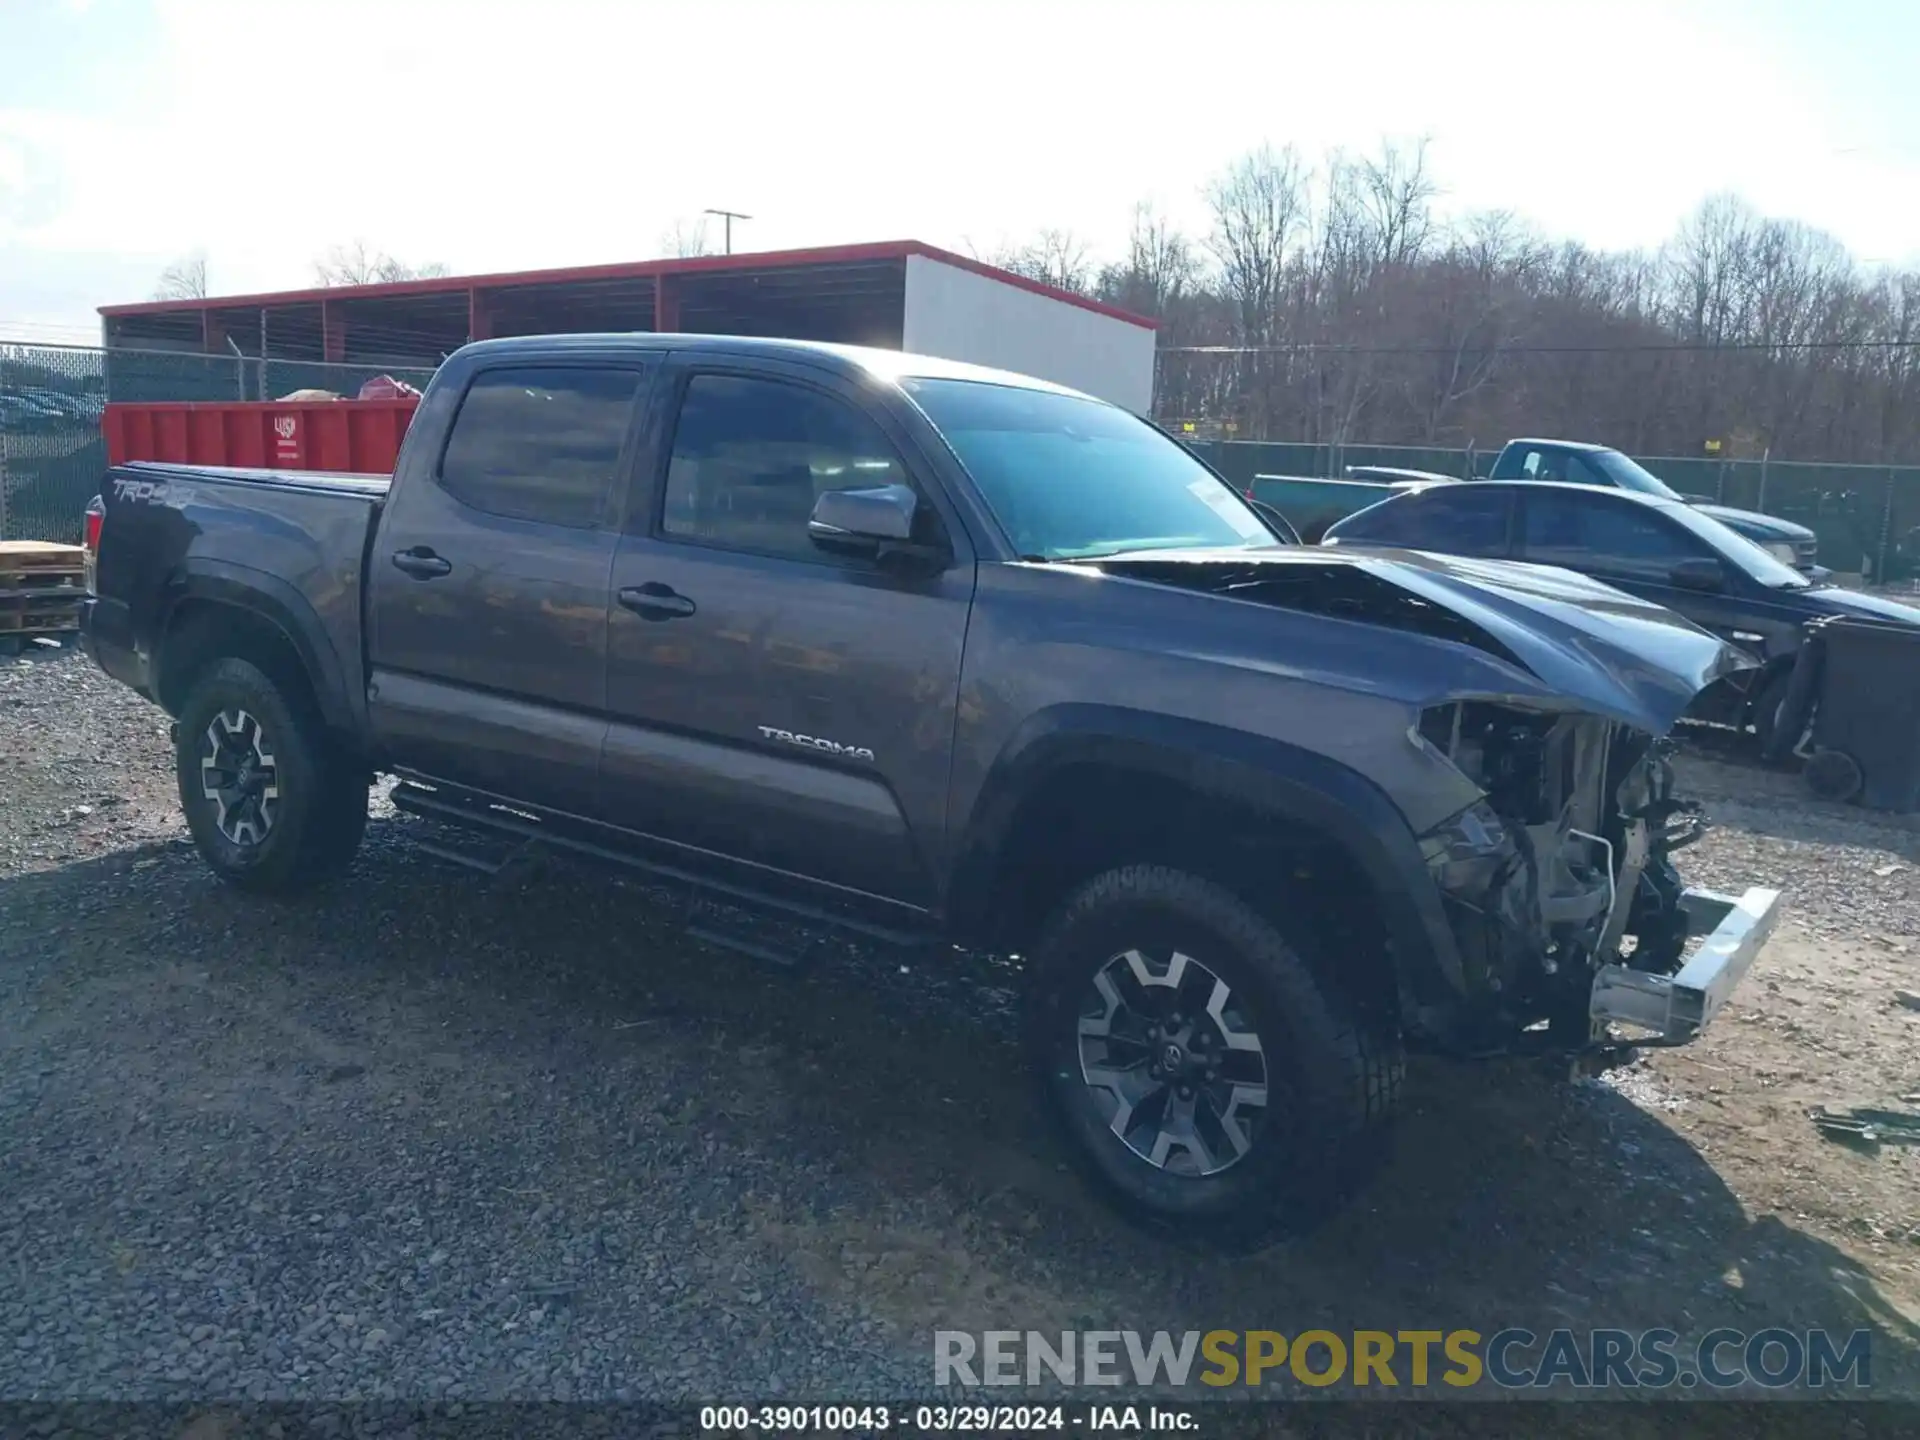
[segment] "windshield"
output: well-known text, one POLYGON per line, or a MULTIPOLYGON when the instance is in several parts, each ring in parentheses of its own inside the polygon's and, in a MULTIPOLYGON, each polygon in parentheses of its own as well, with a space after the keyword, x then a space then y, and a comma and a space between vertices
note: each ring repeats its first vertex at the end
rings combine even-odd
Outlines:
POLYGON ((1022 557, 1064 561, 1160 548, 1275 546, 1282 543, 1243 499, 1176 442, 1122 409, 1085 398, 983 382, 909 377, 902 385, 956 453, 1022 557))
POLYGON ((1600 450, 1587 453, 1584 458, 1609 479, 1617 487, 1645 494, 1676 500, 1682 497, 1649 471, 1622 453, 1611 450, 1600 450))
POLYGON ((1794 569, 1778 560, 1758 545, 1721 523, 1681 503, 1667 512, 1715 549, 1722 557, 1739 568, 1758 583, 1769 588, 1784 589, 1810 589, 1810 581, 1794 569))

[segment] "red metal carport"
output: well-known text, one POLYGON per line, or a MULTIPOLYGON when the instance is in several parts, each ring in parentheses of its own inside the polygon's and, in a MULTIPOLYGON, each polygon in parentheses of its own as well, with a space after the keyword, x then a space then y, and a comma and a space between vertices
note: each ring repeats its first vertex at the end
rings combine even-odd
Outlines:
POLYGON ((895 241, 827 248, 672 259, 189 300, 157 301, 101 307, 108 349, 167 350, 344 364, 431 365, 469 340, 523 334, 611 330, 679 331, 792 337, 899 348, 902 343, 908 262, 914 255, 1150 329, 1153 323, 1093 300, 915 241, 895 241))

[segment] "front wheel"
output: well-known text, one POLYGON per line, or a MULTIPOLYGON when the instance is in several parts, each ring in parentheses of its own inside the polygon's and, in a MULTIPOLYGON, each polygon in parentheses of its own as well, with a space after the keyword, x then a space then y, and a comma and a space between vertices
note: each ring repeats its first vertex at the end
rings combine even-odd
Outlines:
POLYGON ((358 847, 367 818, 367 776, 351 764, 301 695, 290 695, 249 661, 231 658, 214 663, 193 687, 177 718, 176 777, 187 826, 203 859, 220 878, 243 889, 272 893, 294 892, 330 878, 346 867, 358 847))
POLYGON ((1760 754, 1770 760, 1785 760, 1807 740, 1811 730, 1811 717, 1805 705, 1791 708, 1804 712, 1794 717, 1788 716, 1796 667, 1788 665, 1768 679, 1752 704, 1751 713, 1760 754), (1782 725, 1798 718, 1800 734, 1788 735, 1782 725))
POLYGON ((1080 888, 1057 912, 1033 958, 1027 1036, 1036 1083, 1080 1168, 1131 1218, 1175 1239, 1244 1250, 1313 1224, 1347 1196, 1377 1155, 1404 1069, 1399 1041, 1354 1022, 1275 926, 1228 891, 1196 876, 1154 865, 1111 870, 1080 888))

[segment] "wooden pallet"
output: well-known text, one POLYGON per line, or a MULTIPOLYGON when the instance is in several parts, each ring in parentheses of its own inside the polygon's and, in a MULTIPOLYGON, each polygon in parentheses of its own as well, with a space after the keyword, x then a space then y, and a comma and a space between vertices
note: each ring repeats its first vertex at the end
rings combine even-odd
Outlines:
POLYGON ((51 598, 42 591, 28 596, 0 598, 0 634, 23 635, 56 633, 79 628, 81 606, 79 597, 69 600, 51 598))
POLYGON ((69 587, 84 590, 86 552, 82 546, 42 541, 0 541, 0 594, 8 595, 69 587))
POLYGON ((38 635, 56 635, 78 631, 80 627, 77 613, 50 616, 10 614, 0 613, 0 636, 23 637, 38 635))
POLYGON ((0 541, 0 571, 22 571, 32 569, 55 569, 78 568, 84 565, 85 551, 82 545, 55 542, 24 540, 0 541))
POLYGON ((10 574, 0 569, 0 602, 11 600, 44 600, 52 603, 69 597, 78 598, 86 593, 85 571, 34 571, 10 574))

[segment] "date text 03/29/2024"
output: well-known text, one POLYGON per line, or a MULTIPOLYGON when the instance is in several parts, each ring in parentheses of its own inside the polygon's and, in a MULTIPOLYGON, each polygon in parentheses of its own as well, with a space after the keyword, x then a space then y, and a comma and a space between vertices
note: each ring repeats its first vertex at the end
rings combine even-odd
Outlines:
POLYGON ((1191 1434, 1199 1430, 1199 1416, 1190 1409, 1153 1405, 1002 1405, 941 1403, 910 1406, 866 1405, 716 1405, 701 1407, 699 1419, 702 1432, 718 1434, 874 1434, 898 1430, 908 1433, 1040 1433, 1079 1430, 1096 1432, 1191 1434))

